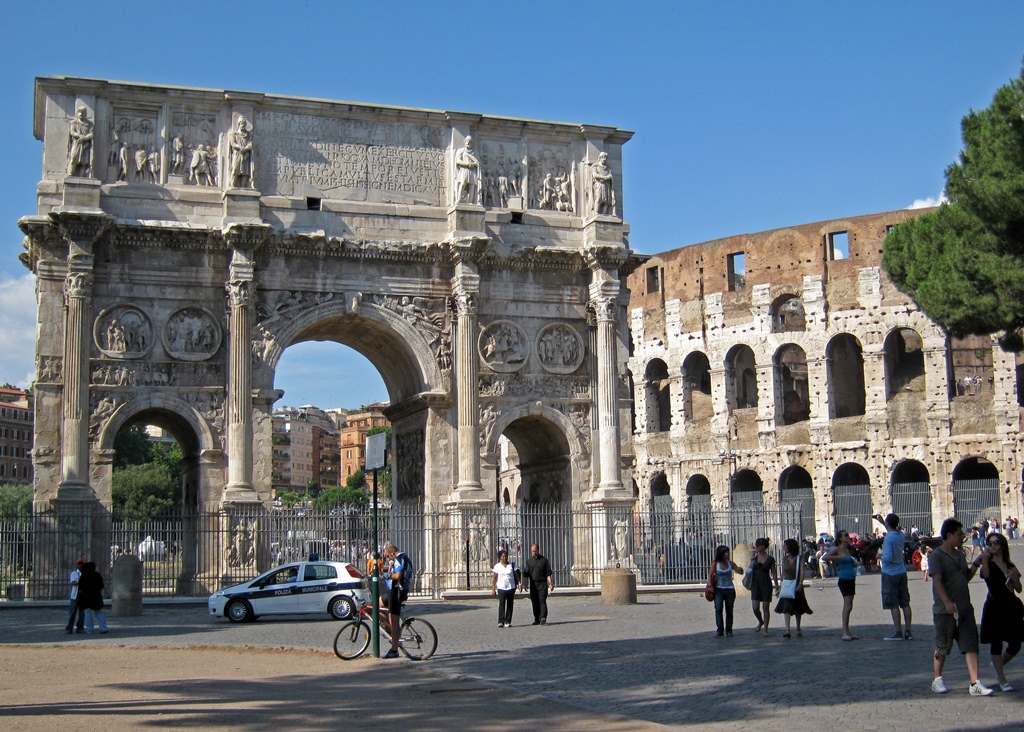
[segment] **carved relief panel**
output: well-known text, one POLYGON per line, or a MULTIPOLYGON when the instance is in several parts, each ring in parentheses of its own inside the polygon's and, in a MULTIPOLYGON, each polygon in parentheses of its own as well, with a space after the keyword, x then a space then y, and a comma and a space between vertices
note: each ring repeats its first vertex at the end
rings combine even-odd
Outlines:
POLYGON ((569 374, 575 372, 582 363, 584 355, 584 347, 583 340, 575 329, 565 323, 553 323, 542 328, 537 337, 535 347, 538 359, 541 365, 546 371, 556 374, 569 374))
POLYGON ((530 346, 525 331, 513 321, 499 320, 488 325, 481 331, 478 341, 478 348, 480 359, 488 368, 498 373, 510 373, 520 370, 524 365, 529 355, 530 346))
POLYGON ((212 314, 202 308, 195 306, 188 306, 175 311, 170 317, 164 327, 162 334, 164 350, 173 358, 186 361, 201 361, 209 359, 218 351, 222 338, 221 328, 212 314))
POLYGON ((577 190, 577 166, 568 145, 552 145, 530 144, 529 149, 529 208, 555 211, 576 212, 577 190))
POLYGON ((513 141, 487 141, 481 145, 481 181, 483 206, 507 209, 512 198, 524 195, 525 172, 521 160, 518 143, 513 141))
POLYGON ((153 336, 153 328, 149 318, 143 311, 133 305, 119 304, 102 311, 94 323, 93 335, 96 346, 106 357, 117 359, 138 359, 147 355, 152 348, 153 336))
POLYGON ((160 128, 158 110, 115 108, 112 115, 108 143, 108 179, 122 182, 158 184, 161 180, 161 169, 159 132, 160 128))
POLYGON ((173 112, 172 117, 172 136, 168 158, 168 173, 179 176, 185 181, 191 184, 205 186, 217 186, 219 133, 218 135, 217 115, 212 112, 173 112))
POLYGON ((261 152, 256 164, 257 186, 263 193, 290 196, 321 194, 336 198, 393 202, 419 202, 438 205, 445 199, 444 168, 444 136, 439 126, 363 120, 348 120, 272 111, 257 111, 254 125, 261 152))

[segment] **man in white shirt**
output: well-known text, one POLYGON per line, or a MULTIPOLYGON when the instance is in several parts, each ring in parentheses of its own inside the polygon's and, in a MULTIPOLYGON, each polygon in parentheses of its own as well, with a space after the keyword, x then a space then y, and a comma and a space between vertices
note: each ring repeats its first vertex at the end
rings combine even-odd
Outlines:
POLYGON ((69 615, 66 630, 66 634, 71 634, 76 625, 76 617, 77 619, 77 633, 84 633, 84 611, 78 607, 78 588, 81 575, 81 569, 85 562, 83 558, 76 559, 75 566, 69 576, 70 594, 69 615))

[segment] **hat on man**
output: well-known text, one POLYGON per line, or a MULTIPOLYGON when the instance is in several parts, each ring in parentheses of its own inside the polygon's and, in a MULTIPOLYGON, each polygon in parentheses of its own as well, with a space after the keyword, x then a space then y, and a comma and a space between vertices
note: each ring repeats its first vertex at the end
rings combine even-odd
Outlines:
POLYGON ((80 566, 85 564, 85 560, 81 558, 77 558, 75 562, 76 566, 80 566))

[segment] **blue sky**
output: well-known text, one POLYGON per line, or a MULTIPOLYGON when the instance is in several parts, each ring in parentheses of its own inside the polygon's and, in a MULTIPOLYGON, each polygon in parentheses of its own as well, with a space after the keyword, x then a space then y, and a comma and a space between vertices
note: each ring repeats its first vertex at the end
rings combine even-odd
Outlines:
MULTIPOLYGON (((988 107, 995 89, 1019 74, 1024 50, 1024 2, 873 1, 559 2, 474 3, 464 2, 184 2, 169 3, 12 3, 5 9, 0 84, 6 99, 0 127, 0 380, 26 386, 33 367, 34 307, 32 279, 16 258, 22 247, 17 218, 34 212, 34 195, 41 168, 41 145, 32 136, 33 77, 63 75, 254 91, 617 126, 637 132, 624 149, 623 206, 634 250, 652 253, 725 236, 907 207, 940 196, 944 170, 960 151, 959 120, 968 109, 988 107)), ((287 392, 281 404, 353 407, 388 398, 382 380, 363 358, 340 345, 307 344, 287 350, 275 384, 287 392)))

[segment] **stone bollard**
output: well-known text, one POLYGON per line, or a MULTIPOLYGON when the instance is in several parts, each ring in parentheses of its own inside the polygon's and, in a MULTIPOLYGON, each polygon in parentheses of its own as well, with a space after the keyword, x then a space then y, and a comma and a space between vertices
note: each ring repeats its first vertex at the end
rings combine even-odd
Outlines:
MULTIPOLYGON (((743 543, 737 545, 732 552, 732 560, 745 571, 749 568, 755 552, 753 546, 748 543, 743 543)), ((741 597, 746 598, 750 598, 750 591, 742 586, 742 575, 734 575, 734 584, 736 591, 737 598, 741 597)))
POLYGON ((618 605, 637 604, 637 589, 636 574, 626 569, 614 568, 603 571, 601 578, 601 604, 618 605))
POLYGON ((26 589, 24 584, 11 584, 7 586, 7 597, 9 601, 25 601, 25 591, 26 589))
POLYGON ((118 617, 138 616, 142 615, 143 568, 143 563, 135 555, 123 555, 114 560, 112 578, 112 604, 111 615, 118 617))

